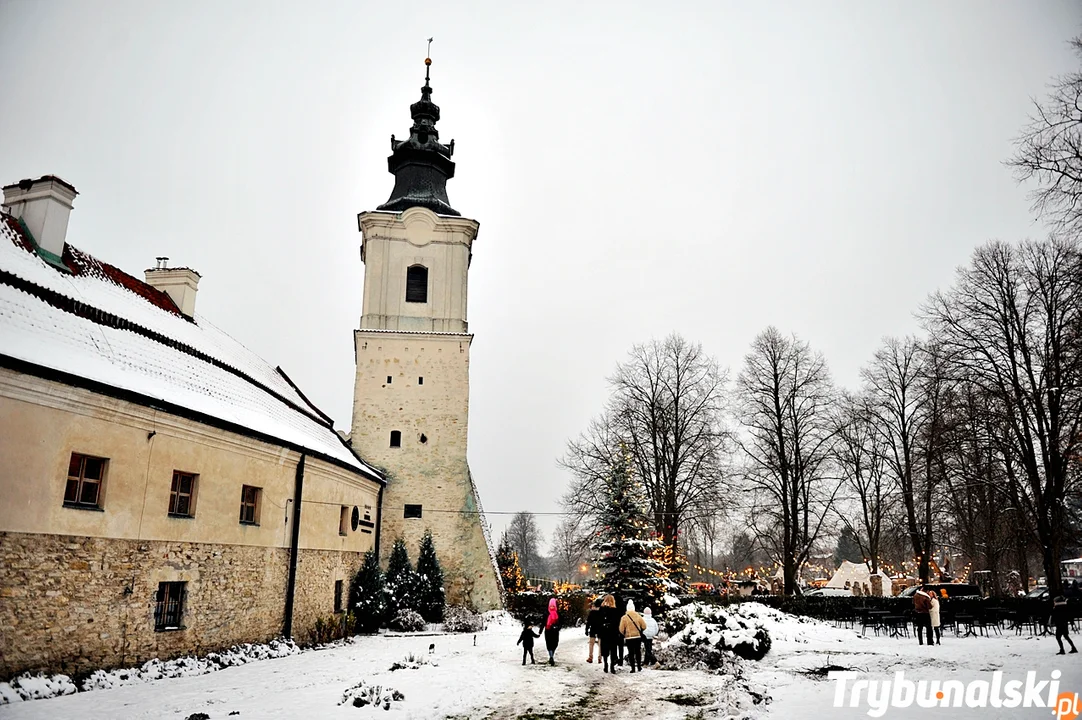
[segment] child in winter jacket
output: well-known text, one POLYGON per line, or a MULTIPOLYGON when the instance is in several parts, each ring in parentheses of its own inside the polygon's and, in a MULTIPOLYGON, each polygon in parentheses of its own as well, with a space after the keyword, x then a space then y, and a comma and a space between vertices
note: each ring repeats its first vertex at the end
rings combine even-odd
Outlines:
POLYGON ((529 655, 531 664, 535 664, 533 652, 534 639, 541 637, 540 633, 535 634, 531 624, 528 621, 524 623, 524 627, 516 644, 522 644, 523 648, 523 656, 522 665, 526 664, 527 655, 529 655))
POLYGON ((646 626, 642 633, 643 641, 644 657, 645 663, 649 666, 657 664, 657 661, 653 654, 652 649, 653 641, 659 631, 659 627, 657 622, 652 616, 652 609, 649 607, 644 608, 642 617, 646 626))

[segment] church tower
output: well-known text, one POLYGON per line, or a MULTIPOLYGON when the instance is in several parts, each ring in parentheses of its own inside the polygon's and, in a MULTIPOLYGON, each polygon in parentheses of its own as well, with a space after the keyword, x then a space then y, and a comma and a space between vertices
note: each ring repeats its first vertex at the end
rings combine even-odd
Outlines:
POLYGON ((480 225, 452 208, 445 187, 454 174, 453 143, 442 145, 435 126, 441 115, 433 101, 429 74, 431 59, 426 59, 426 77, 419 101, 410 106, 413 122, 408 139, 399 141, 392 134, 388 169, 396 177, 389 201, 357 216, 362 239, 361 258, 365 265, 362 316, 355 335, 356 377, 351 440, 362 457, 386 470, 388 480, 381 515, 383 548, 401 536, 415 561, 423 531, 431 529, 445 576, 448 602, 470 602, 482 611, 500 606, 500 583, 488 534, 467 461, 470 335, 467 322, 467 287, 472 248, 480 225))

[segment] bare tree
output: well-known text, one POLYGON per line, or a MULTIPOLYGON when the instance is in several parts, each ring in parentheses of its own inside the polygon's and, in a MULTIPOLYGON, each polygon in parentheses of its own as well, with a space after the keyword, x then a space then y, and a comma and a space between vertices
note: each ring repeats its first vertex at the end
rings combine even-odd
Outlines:
POLYGON ((869 568, 873 574, 879 571, 880 544, 887 505, 894 497, 885 470, 886 447, 882 436, 877 430, 874 413, 866 396, 843 393, 836 418, 836 441, 833 445, 834 454, 845 488, 853 494, 859 509, 859 514, 855 520, 846 512, 839 513, 842 523, 853 531, 863 557, 868 559, 869 568))
POLYGON ((769 327, 753 341, 737 383, 741 402, 740 416, 747 438, 742 444, 746 458, 747 475, 758 505, 753 517, 762 538, 768 539, 783 568, 785 595, 796 591, 798 569, 806 560, 819 534, 840 484, 827 474, 833 433, 829 410, 833 392, 828 370, 823 356, 795 337, 784 337, 775 327, 769 327))
POLYGON ((506 539, 518 555, 521 568, 526 576, 530 577, 539 571, 539 548, 541 540, 541 534, 533 514, 526 512, 518 512, 513 517, 505 533, 506 539))
MULTIPOLYGON (((1082 72, 1075 71, 1056 79, 1048 97, 1042 102, 1034 100, 1034 110, 1029 122, 1016 142, 1016 154, 1007 162, 1021 181, 1035 180, 1037 187, 1031 194, 1034 211, 1047 218, 1059 229, 1075 231, 1082 229, 1082 72)), ((1082 37, 1070 41, 1074 51, 1082 59, 1082 37)))
POLYGON ((923 385, 926 355, 920 342, 914 336, 903 339, 887 338, 869 365, 861 371, 877 431, 886 448, 885 463, 901 495, 905 524, 913 556, 919 558, 919 578, 927 583, 930 573, 929 564, 932 547, 931 486, 922 472, 919 440, 929 421, 928 404, 923 385))
POLYGON ((589 555, 592 537, 582 516, 567 516, 554 529, 552 540, 552 555, 553 569, 558 573, 560 578, 571 580, 577 575, 585 574, 580 570, 580 566, 589 555))
POLYGON ((713 510, 721 488, 723 456, 728 435, 723 425, 726 375, 702 348, 673 333, 664 340, 634 346, 627 361, 619 365, 610 380, 613 392, 605 412, 576 440, 571 442, 561 464, 572 472, 574 480, 564 502, 596 517, 600 509, 600 483, 621 460, 619 446, 623 442, 648 493, 651 516, 661 541, 673 546, 687 517, 713 510))
POLYGON ((923 309, 924 323, 944 348, 958 376, 963 376, 997 402, 1006 430, 1006 473, 1017 473, 1018 502, 1031 517, 1042 552, 1044 568, 1051 593, 1061 592, 1060 560, 1068 531, 1067 501, 1078 480, 1078 460, 1082 447, 1082 251, 1077 240, 1052 238, 1043 242, 1027 242, 1017 246, 995 241, 976 250, 969 266, 960 270, 954 287, 948 292, 934 294, 923 309))

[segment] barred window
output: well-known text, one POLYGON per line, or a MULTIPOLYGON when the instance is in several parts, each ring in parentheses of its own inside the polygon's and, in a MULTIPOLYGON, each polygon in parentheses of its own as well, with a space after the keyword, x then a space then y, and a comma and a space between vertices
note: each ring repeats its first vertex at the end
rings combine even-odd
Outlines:
POLYGON ((183 607, 186 591, 186 582, 161 582, 158 586, 154 615, 156 631, 182 630, 183 607))

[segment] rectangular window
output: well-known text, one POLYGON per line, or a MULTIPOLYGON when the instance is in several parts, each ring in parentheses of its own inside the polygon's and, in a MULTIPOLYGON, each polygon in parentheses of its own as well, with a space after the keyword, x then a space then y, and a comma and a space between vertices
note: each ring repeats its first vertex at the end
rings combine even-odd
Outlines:
POLYGON ((183 605, 185 596, 186 582, 161 582, 158 586, 154 615, 156 631, 166 631, 183 629, 182 623, 183 615, 183 605))
POLYGON ((387 376, 386 383, 387 384, 392 384, 393 377, 391 376, 387 376))
POLYGON ((189 518, 194 517, 194 501, 197 475, 178 471, 173 472, 168 514, 172 516, 189 518))
POLYGON ((261 488, 244 485, 242 488, 242 495, 240 513, 240 524, 258 525, 259 521, 261 498, 261 488))
POLYGON ((422 504, 406 504, 404 507, 404 519, 411 519, 422 518, 422 504))
POLYGON ((418 379, 418 384, 419 386, 424 384, 423 383, 424 379, 423 376, 419 376, 418 379))
POLYGON ((63 504, 70 507, 89 508, 101 509, 102 487, 107 459, 72 453, 69 463, 69 468, 63 504))
POLYGON ((350 508, 347 506, 342 506, 340 512, 339 535, 346 536, 350 525, 350 508))
POLYGON ((343 580, 336 580, 334 586, 334 612, 338 613, 343 611, 343 580))
POLYGON ((393 430, 390 434, 390 447, 394 448, 401 447, 401 432, 397 430, 393 430))

